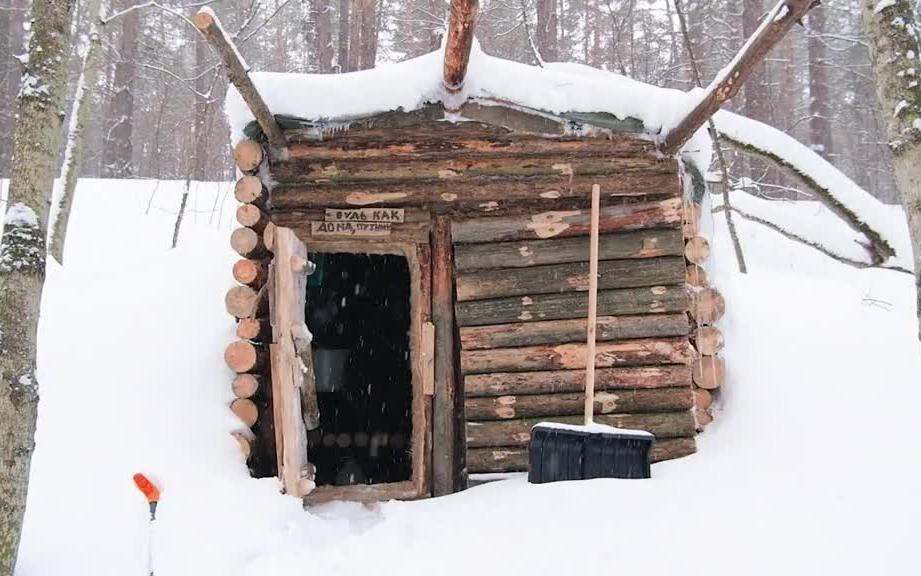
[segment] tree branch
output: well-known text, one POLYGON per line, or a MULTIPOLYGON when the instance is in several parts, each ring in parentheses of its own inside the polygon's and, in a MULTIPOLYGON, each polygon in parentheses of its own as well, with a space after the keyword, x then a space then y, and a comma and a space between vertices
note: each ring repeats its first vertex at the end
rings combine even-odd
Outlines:
POLYGON ((747 78, 768 53, 785 35, 789 29, 813 7, 818 4, 818 0, 780 0, 764 18, 760 26, 727 66, 721 70, 703 93, 695 106, 670 130, 666 133, 660 147, 663 153, 670 155, 678 151, 709 118, 727 101, 736 95, 747 78))

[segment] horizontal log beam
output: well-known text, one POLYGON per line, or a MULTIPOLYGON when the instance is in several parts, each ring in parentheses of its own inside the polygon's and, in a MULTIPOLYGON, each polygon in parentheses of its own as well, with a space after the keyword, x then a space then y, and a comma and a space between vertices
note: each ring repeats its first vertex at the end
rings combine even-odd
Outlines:
MULTIPOLYGON (((465 375, 464 380, 466 397, 490 397, 507 395, 546 394, 569 392, 579 392, 585 389, 585 370, 549 370, 529 372, 505 372, 465 375)), ((690 387, 692 383, 691 368, 684 364, 657 366, 636 366, 604 368, 596 370, 595 388, 600 391, 611 390, 623 390, 677 387, 690 387)))
MULTIPOLYGON (((590 209, 572 210, 554 210, 536 214, 532 212, 518 215, 489 217, 455 221, 452 226, 452 239, 458 244, 571 237, 589 235, 590 209)), ((670 198, 663 200, 602 207, 599 214, 599 229, 602 234, 652 228, 679 228, 681 221, 681 198, 670 198)))
MULTIPOLYGON (((551 370, 576 370, 585 368, 587 351, 585 342, 566 344, 484 350, 466 350, 461 352, 461 369, 464 374, 479 374, 501 372, 521 372, 551 370)), ((643 339, 603 342, 596 345, 595 368, 626 366, 670 364, 686 364, 695 359, 695 353, 687 338, 643 339)))
MULTIPOLYGON (((508 268, 522 268, 555 264, 588 262, 588 237, 567 237, 535 240, 499 242, 484 244, 460 244, 455 246, 456 270, 462 272, 508 268)), ((635 259, 668 256, 680 256, 683 252, 684 244, 679 230, 651 229, 612 234, 605 234, 599 237, 599 260, 635 259)))
MULTIPOLYGON (((522 268, 477 271, 458 274, 456 278, 456 293, 458 301, 470 301, 509 296, 587 291, 589 282, 589 264, 585 262, 572 263, 522 268)), ((676 284, 685 282, 686 270, 684 261, 680 256, 629 260, 602 260, 598 267, 598 288, 602 290, 676 284)))
MULTIPOLYGON (((583 412, 585 401, 584 393, 560 393, 558 394, 465 398, 465 413, 468 421, 486 421, 553 416, 576 415, 583 412)), ((640 389, 621 391, 603 391, 595 394, 593 406, 595 414, 680 411, 693 409, 693 391, 689 386, 680 388, 640 389)))
MULTIPOLYGON (((460 329, 460 340, 463 349, 468 350, 555 344, 584 341, 587 327, 587 319, 575 319, 517 323, 483 326, 469 326, 460 329)), ((596 329, 596 340, 600 342, 605 341, 657 337, 681 336, 689 334, 689 322, 686 314, 682 313, 629 316, 605 316, 597 318, 596 329)))
POLYGON ((333 183, 303 184, 278 183, 273 190, 273 198, 280 208, 300 208, 391 206, 422 206, 448 208, 469 208, 493 202, 498 207, 526 202, 538 205, 542 203, 551 204, 560 199, 588 198, 593 184, 600 185, 604 199, 616 198, 661 199, 679 196, 681 192, 677 175, 667 174, 634 174, 589 176, 545 175, 510 178, 475 177, 460 179, 430 178, 406 180, 397 179, 370 181, 341 181, 333 183))
MULTIPOLYGON (((296 162, 302 159, 319 163, 361 159, 366 160, 388 159, 396 161, 436 161, 456 159, 474 160, 507 157, 530 158, 629 158, 656 154, 655 146, 647 140, 626 134, 613 134, 602 137, 586 137, 568 136, 549 138, 542 135, 519 134, 502 127, 481 122, 469 121, 452 123, 441 120, 413 121, 410 126, 365 127, 325 135, 322 140, 297 140, 289 143, 289 162, 296 162)), ((675 159, 658 157, 661 164, 673 167, 672 172, 678 175, 678 165, 675 159)), ((273 161, 273 170, 284 162, 273 161)))
MULTIPOLYGON (((485 422, 468 422, 466 426, 466 440, 468 448, 520 446, 527 446, 530 439, 531 428, 542 422, 551 422, 578 425, 584 422, 583 416, 553 416, 545 418, 540 418, 485 422)), ((686 410, 678 412, 599 415, 595 421, 598 424, 635 430, 644 430, 654 434, 657 439, 693 436, 697 430, 693 412, 686 410)))
MULTIPOLYGON (((502 447, 500 448, 472 448, 467 450, 466 461, 468 472, 472 474, 482 473, 522 472, 528 470, 528 449, 524 447, 502 447)), ((675 438, 655 441, 651 453, 651 462, 657 462, 687 456, 696 453, 696 443, 694 438, 675 438)))
POLYGON ((312 184, 327 182, 413 181, 417 179, 455 181, 477 178, 513 178, 544 176, 570 178, 576 176, 617 175, 655 175, 668 174, 675 178, 678 169, 673 163, 665 162, 652 154, 641 154, 635 156, 617 157, 581 157, 498 155, 467 157, 463 155, 420 160, 411 156, 372 158, 353 158, 320 159, 309 157, 272 164, 272 178, 287 185, 312 184))
MULTIPOLYGON (((566 319, 585 317, 587 313, 587 298, 582 293, 566 293, 562 294, 547 294, 458 303, 456 309, 458 326, 490 325, 517 322, 566 319)), ((660 286, 599 291, 598 296, 598 314, 603 315, 633 315, 638 314, 680 312, 688 310, 688 298, 683 285, 677 286, 660 286)))

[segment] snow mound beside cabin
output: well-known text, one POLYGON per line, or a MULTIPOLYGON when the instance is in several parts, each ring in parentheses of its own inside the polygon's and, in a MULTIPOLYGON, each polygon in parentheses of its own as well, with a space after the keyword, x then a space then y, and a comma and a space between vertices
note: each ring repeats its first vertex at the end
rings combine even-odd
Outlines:
MULTIPOLYGON (((119 576, 142 573, 146 554, 147 508, 130 475, 140 470, 158 480, 164 491, 153 545, 157 576, 291 574, 382 575, 553 574, 731 575, 756 574, 917 575, 921 570, 921 498, 917 493, 921 470, 914 448, 921 429, 921 366, 911 277, 896 272, 847 268, 749 221, 737 223, 752 273, 738 275, 720 215, 711 233, 714 253, 707 266, 713 282, 725 294, 729 310, 723 322, 728 375, 716 421, 701 438, 698 455, 654 465, 651 481, 599 480, 530 487, 521 477, 428 501, 387 503, 370 507, 340 503, 303 512, 296 500, 277 494, 274 480, 251 480, 229 432, 238 426, 228 409, 231 375, 222 362, 222 350, 233 337, 233 322, 223 309, 223 295, 231 284, 232 184, 195 184, 178 250, 168 248, 183 182, 80 180, 64 267, 50 264, 40 331, 39 375, 42 395, 30 496, 17 576, 119 576)), ((906 235, 901 210, 890 208, 889 233, 906 235)), ((827 225, 824 213, 812 211, 817 229, 827 225)), ((799 217, 802 207, 791 202, 786 209, 799 217)))

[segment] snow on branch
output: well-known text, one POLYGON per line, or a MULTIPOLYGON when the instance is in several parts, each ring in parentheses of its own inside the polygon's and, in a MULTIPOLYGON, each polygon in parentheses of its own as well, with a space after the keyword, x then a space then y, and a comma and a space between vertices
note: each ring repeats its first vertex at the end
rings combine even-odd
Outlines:
POLYGON ((854 230, 862 234, 869 243, 863 247, 869 252, 870 262, 874 265, 884 265, 895 256, 895 243, 887 236, 888 221, 885 215, 885 205, 864 190, 852 180, 815 152, 785 133, 763 123, 726 111, 720 111, 713 117, 719 137, 744 151, 767 159, 791 172, 819 197, 826 206, 854 230))
POLYGON ((809 10, 818 4, 818 0, 780 0, 764 17, 759 27, 739 51, 730 63, 719 72, 707 88, 696 98, 692 98, 694 105, 685 113, 678 117, 677 124, 665 133, 661 146, 662 151, 667 154, 672 154, 678 151, 709 118, 727 101, 736 95, 744 82, 768 53, 809 10))

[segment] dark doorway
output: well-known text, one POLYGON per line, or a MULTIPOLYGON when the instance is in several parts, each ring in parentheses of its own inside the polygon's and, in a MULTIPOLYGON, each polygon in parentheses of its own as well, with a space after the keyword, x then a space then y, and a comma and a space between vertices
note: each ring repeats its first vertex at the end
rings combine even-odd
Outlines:
POLYGON ((308 325, 313 335, 313 350, 320 414, 320 428, 308 433, 308 459, 317 466, 317 485, 343 485, 389 483, 410 480, 412 473, 411 447, 412 429, 412 378, 409 335, 411 314, 409 265, 405 257, 394 255, 335 253, 311 253, 311 259, 318 267, 309 280, 306 312, 308 325))

